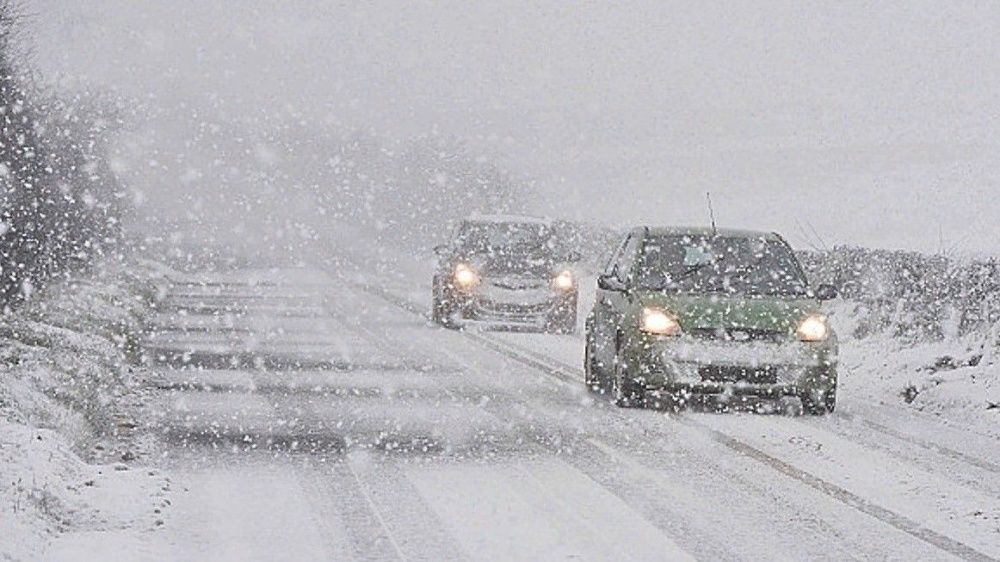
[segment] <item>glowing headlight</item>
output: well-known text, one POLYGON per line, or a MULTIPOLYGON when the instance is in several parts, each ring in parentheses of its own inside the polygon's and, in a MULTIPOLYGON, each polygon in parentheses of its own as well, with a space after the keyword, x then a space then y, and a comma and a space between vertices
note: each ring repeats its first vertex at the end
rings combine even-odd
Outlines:
POLYGON ((572 272, 567 270, 560 273, 552 279, 552 287, 555 289, 565 291, 571 290, 575 284, 572 272))
POLYGON ((830 336, 830 331, 826 317, 819 315, 810 315, 801 322, 796 331, 796 334, 801 341, 810 342, 819 342, 824 341, 830 336))
POLYGON ((467 289, 473 287, 479 283, 479 275, 472 267, 466 264, 461 263, 456 266, 454 273, 454 282, 458 287, 467 289))
POLYGON ((659 309, 645 308, 642 313, 641 330, 644 332, 657 335, 670 336, 679 335, 681 331, 681 327, 678 321, 671 315, 664 311, 659 309))

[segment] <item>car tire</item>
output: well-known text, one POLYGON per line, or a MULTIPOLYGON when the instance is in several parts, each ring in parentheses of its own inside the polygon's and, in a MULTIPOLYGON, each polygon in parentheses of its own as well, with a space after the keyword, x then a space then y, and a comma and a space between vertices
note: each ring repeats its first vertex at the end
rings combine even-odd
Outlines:
POLYGON ((836 405, 836 386, 824 392, 819 397, 815 397, 810 393, 803 393, 800 397, 802 404, 804 413, 813 416, 819 416, 831 414, 835 411, 836 405))
POLYGON ((608 382, 607 377, 603 370, 598 365, 594 357, 592 349, 593 345, 592 337, 589 332, 586 337, 584 363, 585 383, 588 390, 593 393, 604 394, 608 392, 608 382))
POLYGON ((563 306, 558 309, 548 320, 548 331, 555 334, 570 335, 577 333, 577 299, 574 297, 563 306))
POLYGON ((613 395, 615 404, 620 407, 625 408, 641 408, 645 407, 645 389, 629 377, 627 369, 624 364, 624 361, 616 361, 615 374, 613 378, 613 395))
POLYGON ((660 394, 654 398, 646 400, 646 406, 659 411, 674 413, 680 413, 685 407, 685 402, 682 398, 675 394, 660 394))
POLYGON ((561 313, 550 320, 549 326, 549 330, 551 333, 563 335, 571 335, 575 334, 577 329, 576 324, 576 317, 575 313, 571 314, 561 313))
POLYGON ((453 308, 444 301, 439 291, 435 289, 432 300, 431 319, 433 323, 448 328, 454 328, 455 326, 452 320, 452 316, 454 312, 453 308))

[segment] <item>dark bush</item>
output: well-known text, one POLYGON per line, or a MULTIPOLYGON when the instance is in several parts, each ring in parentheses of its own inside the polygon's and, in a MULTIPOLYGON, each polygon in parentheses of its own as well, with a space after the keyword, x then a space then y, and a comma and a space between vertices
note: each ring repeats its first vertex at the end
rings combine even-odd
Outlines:
POLYGON ((104 157, 107 135, 117 122, 110 105, 96 98, 56 98, 33 86, 20 71, 14 37, 17 14, 11 2, 0 0, 0 186, 0 304, 7 306, 27 297, 34 288, 55 276, 83 265, 119 246, 120 200, 119 186, 104 157))

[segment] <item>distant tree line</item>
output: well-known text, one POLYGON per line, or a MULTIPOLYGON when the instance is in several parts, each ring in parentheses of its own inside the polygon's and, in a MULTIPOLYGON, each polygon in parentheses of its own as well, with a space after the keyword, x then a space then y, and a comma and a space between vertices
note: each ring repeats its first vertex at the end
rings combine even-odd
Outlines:
POLYGON ((119 124, 116 105, 96 96, 58 97, 35 85, 24 70, 16 41, 18 14, 15 1, 0 0, 0 305, 9 306, 29 296, 33 289, 49 280, 117 249, 121 240, 122 190, 104 155, 108 137, 119 124))

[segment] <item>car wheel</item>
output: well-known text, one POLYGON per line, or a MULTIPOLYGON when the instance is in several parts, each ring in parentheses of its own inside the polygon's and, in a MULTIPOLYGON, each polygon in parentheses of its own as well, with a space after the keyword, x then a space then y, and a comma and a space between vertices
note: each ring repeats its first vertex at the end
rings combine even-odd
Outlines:
POLYGON ((834 412, 836 407, 836 388, 834 387, 817 396, 811 393, 805 393, 800 396, 804 412, 808 415, 818 416, 830 414, 834 412))
POLYGON ((550 320, 550 332, 563 335, 571 335, 576 333, 576 318, 575 314, 570 314, 562 313, 550 320))
POLYGON ((645 393, 642 385, 631 379, 625 366, 623 361, 619 360, 615 369, 616 373, 613 379, 613 393, 615 404, 624 408, 641 408, 645 406, 645 393))
POLYGON ((585 384, 589 392, 604 394, 608 389, 607 379, 603 371, 597 364, 592 349, 593 344, 591 336, 588 334, 585 346, 584 368, 585 376, 585 384))
POLYGON ((576 333, 577 329, 577 312, 576 301, 575 299, 556 310, 548 320, 548 331, 556 334, 571 335, 576 333))
POLYGON ((660 411, 676 413, 680 413, 685 407, 686 402, 682 397, 675 394, 660 394, 646 401, 648 406, 660 411))
POLYGON ((433 295, 431 315, 431 319, 434 324, 450 328, 454 326, 452 319, 454 311, 451 306, 443 300, 442 296, 439 291, 435 291, 433 295))

